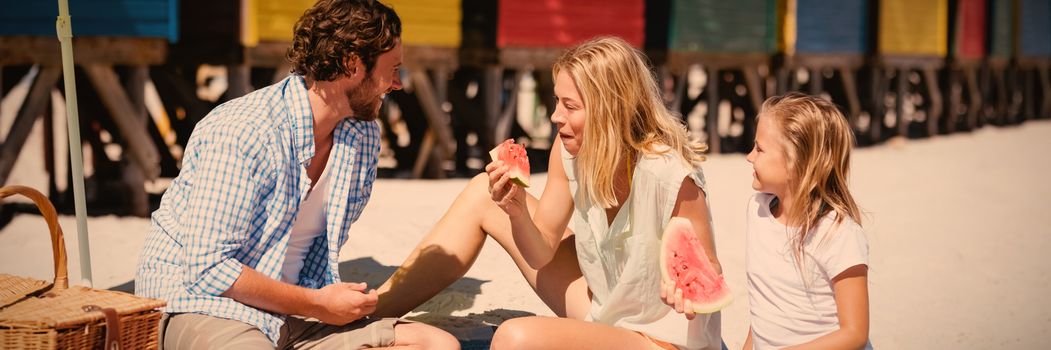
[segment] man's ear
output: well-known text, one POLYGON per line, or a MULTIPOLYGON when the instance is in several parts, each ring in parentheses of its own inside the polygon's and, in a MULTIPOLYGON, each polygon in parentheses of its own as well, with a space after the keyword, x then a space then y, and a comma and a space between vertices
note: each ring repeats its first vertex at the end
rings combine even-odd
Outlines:
POLYGON ((356 55, 353 54, 346 58, 344 63, 347 70, 347 76, 353 79, 358 77, 358 74, 362 74, 365 73, 365 68, 362 60, 356 55))

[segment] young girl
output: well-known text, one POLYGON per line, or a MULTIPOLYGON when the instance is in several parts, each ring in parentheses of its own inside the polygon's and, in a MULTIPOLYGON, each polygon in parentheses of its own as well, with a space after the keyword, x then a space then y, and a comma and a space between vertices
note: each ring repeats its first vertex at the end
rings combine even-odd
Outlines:
POLYGON ((870 348, 868 340, 867 239, 861 227, 859 210, 847 186, 850 152, 854 143, 852 132, 844 117, 831 102, 795 92, 766 100, 759 114, 754 148, 747 157, 754 170, 753 188, 759 192, 749 200, 747 215, 747 244, 746 267, 750 300, 751 326, 744 349, 768 349, 788 347, 794 349, 847 349, 870 348))
POLYGON ((689 320, 661 301, 659 261, 660 235, 672 216, 689 218, 717 269, 703 174, 699 166, 705 145, 688 141, 684 126, 663 105, 656 82, 642 54, 621 39, 601 37, 566 51, 554 65, 556 108, 551 117, 558 127, 558 135, 552 148, 546 185, 539 201, 508 180, 507 166, 497 160, 486 167, 487 174, 476 177, 398 271, 380 289, 377 316, 400 315, 425 301, 462 276, 478 254, 486 237, 492 237, 506 250, 536 293, 559 317, 525 317, 504 321, 492 339, 492 349, 720 349, 720 315, 701 315, 689 320))

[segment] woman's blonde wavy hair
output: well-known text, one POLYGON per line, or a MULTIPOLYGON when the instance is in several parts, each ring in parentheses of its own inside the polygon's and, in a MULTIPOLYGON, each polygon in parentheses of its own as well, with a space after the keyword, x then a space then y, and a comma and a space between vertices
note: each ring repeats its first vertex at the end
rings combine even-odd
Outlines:
POLYGON ((759 114, 761 118, 772 118, 784 137, 784 155, 788 165, 789 179, 788 189, 791 193, 792 203, 787 203, 789 224, 800 227, 797 238, 793 240, 793 250, 799 263, 803 261, 803 249, 807 235, 828 212, 836 212, 836 225, 848 217, 860 226, 861 220, 859 208, 849 190, 847 181, 850 162, 850 154, 855 142, 853 132, 846 119, 836 106, 827 100, 799 93, 790 93, 769 98, 763 104, 759 114))
POLYGON ((587 116, 580 150, 577 155, 576 177, 583 188, 584 199, 608 208, 618 204, 614 192, 614 175, 622 158, 634 162, 639 154, 679 153, 686 163, 695 166, 704 160, 705 144, 688 140, 686 129, 680 118, 667 109, 663 102, 654 74, 643 54, 621 39, 613 37, 600 37, 585 42, 564 52, 553 66, 553 74, 556 78, 560 72, 566 72, 573 80, 582 97, 587 116), (658 144, 669 148, 657 148, 658 144))

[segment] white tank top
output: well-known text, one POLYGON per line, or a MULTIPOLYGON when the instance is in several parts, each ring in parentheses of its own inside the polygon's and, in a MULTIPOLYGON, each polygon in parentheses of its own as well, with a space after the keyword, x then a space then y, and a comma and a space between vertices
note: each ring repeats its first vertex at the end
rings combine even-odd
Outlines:
POLYGON ((327 222, 325 213, 328 202, 328 194, 330 190, 329 171, 331 163, 331 152, 325 168, 313 188, 301 203, 299 211, 292 226, 285 258, 281 272, 281 281, 292 284, 297 284, 299 280, 299 274, 304 264, 304 260, 307 252, 316 237, 325 232, 327 222))

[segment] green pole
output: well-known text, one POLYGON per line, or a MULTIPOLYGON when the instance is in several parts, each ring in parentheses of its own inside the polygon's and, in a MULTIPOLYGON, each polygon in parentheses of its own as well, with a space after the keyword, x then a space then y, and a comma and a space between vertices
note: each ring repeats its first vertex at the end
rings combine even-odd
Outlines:
POLYGON ((79 256, 82 280, 82 284, 92 288, 91 262, 86 219, 86 208, 84 200, 84 182, 82 152, 74 68, 71 24, 68 7, 68 0, 58 0, 59 12, 56 22, 57 35, 61 44, 61 51, 66 99, 69 144, 73 187, 79 248, 79 256))

